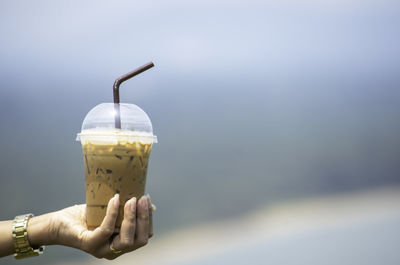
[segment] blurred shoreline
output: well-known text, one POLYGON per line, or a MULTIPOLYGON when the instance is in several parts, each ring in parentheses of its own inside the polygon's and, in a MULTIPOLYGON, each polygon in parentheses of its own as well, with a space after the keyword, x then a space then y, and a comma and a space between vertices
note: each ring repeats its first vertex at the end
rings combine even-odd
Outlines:
MULTIPOLYGON (((160 238, 156 237, 144 248, 123 256, 112 262, 116 264, 131 264, 134 260, 135 264, 186 264, 204 257, 215 255, 222 252, 228 252, 235 249, 238 245, 255 244, 261 238, 267 238, 271 241, 291 238, 299 235, 313 233, 319 231, 337 229, 372 223, 400 216, 400 186, 393 186, 366 191, 346 193, 317 197, 289 202, 279 203, 274 206, 264 207, 244 216, 210 223, 180 230, 176 230, 166 234, 160 238)), ((107 260, 90 259, 86 261, 82 260, 80 264, 107 264, 107 260)), ((71 262, 67 263, 58 263, 64 265, 76 263, 71 262)))

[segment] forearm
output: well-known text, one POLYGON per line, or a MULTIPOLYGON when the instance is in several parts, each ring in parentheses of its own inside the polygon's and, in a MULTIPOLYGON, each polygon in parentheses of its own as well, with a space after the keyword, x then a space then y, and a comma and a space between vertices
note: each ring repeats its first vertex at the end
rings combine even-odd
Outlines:
MULTIPOLYGON (((52 239, 51 228, 51 214, 46 214, 35 217, 30 218, 27 225, 28 239, 29 242, 32 247, 35 248, 42 245, 49 245, 54 244, 52 239)), ((10 255, 14 253, 14 249, 12 231, 12 220, 0 222, 0 257, 6 256, 10 255)))
POLYGON ((1 221, 0 224, 0 257, 7 256, 13 253, 14 251, 13 241, 12 232, 12 221, 1 221))

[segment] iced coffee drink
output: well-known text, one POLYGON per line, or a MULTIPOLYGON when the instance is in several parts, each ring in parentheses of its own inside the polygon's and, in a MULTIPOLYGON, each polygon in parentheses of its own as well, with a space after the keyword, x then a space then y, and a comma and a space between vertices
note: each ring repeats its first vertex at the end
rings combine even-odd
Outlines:
POLYGON ((100 225, 106 213, 106 209, 109 199, 117 193, 120 193, 120 202, 119 214, 115 226, 120 227, 122 220, 124 203, 133 197, 139 198, 144 195, 148 163, 152 145, 151 143, 144 143, 136 142, 123 144, 119 143, 115 145, 90 143, 82 144, 82 149, 84 157, 86 192, 87 216, 87 225, 93 228, 100 225))
POLYGON ((89 229, 93 229, 101 224, 106 213, 108 201, 118 192, 120 195, 120 208, 116 223, 116 228, 120 227, 123 217, 123 208, 126 201, 133 197, 140 198, 145 192, 146 178, 150 154, 153 143, 158 140, 153 134, 150 120, 144 111, 134 104, 120 104, 121 118, 122 129, 114 129, 114 103, 103 103, 92 109, 87 115, 83 123, 81 132, 77 137, 81 142, 84 162, 87 214, 87 224, 89 229))

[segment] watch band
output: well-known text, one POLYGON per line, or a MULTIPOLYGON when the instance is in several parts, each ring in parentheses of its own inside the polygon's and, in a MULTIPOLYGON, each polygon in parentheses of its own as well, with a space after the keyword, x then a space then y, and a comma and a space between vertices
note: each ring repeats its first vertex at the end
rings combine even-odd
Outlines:
POLYGON ((15 251, 14 256, 16 259, 20 259, 30 257, 37 256, 43 253, 44 250, 44 246, 41 246, 37 249, 33 249, 30 245, 28 240, 27 227, 28 220, 34 215, 30 213, 28 214, 16 216, 13 222, 12 227, 12 231, 14 247, 15 251))

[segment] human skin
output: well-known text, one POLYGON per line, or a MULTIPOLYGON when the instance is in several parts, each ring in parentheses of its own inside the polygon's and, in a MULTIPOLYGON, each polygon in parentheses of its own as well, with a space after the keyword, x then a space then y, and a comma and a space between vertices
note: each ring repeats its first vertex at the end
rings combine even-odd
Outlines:
MULTIPOLYGON (((152 207, 150 196, 146 195, 141 197, 137 203, 136 197, 129 200, 124 204, 124 217, 119 234, 114 235, 115 224, 118 214, 119 200, 119 196, 117 193, 108 203, 106 215, 101 225, 94 230, 88 230, 86 223, 86 204, 72 206, 61 210, 34 217, 29 219, 27 228, 29 244, 34 248, 43 245, 64 245, 82 250, 98 258, 105 258, 111 260, 125 253, 130 252, 147 244, 149 238, 153 236, 152 207), (114 249, 123 251, 115 255, 110 249, 111 241, 114 249)), ((14 251, 12 232, 12 220, 0 221, 0 257, 11 255, 14 251)))

